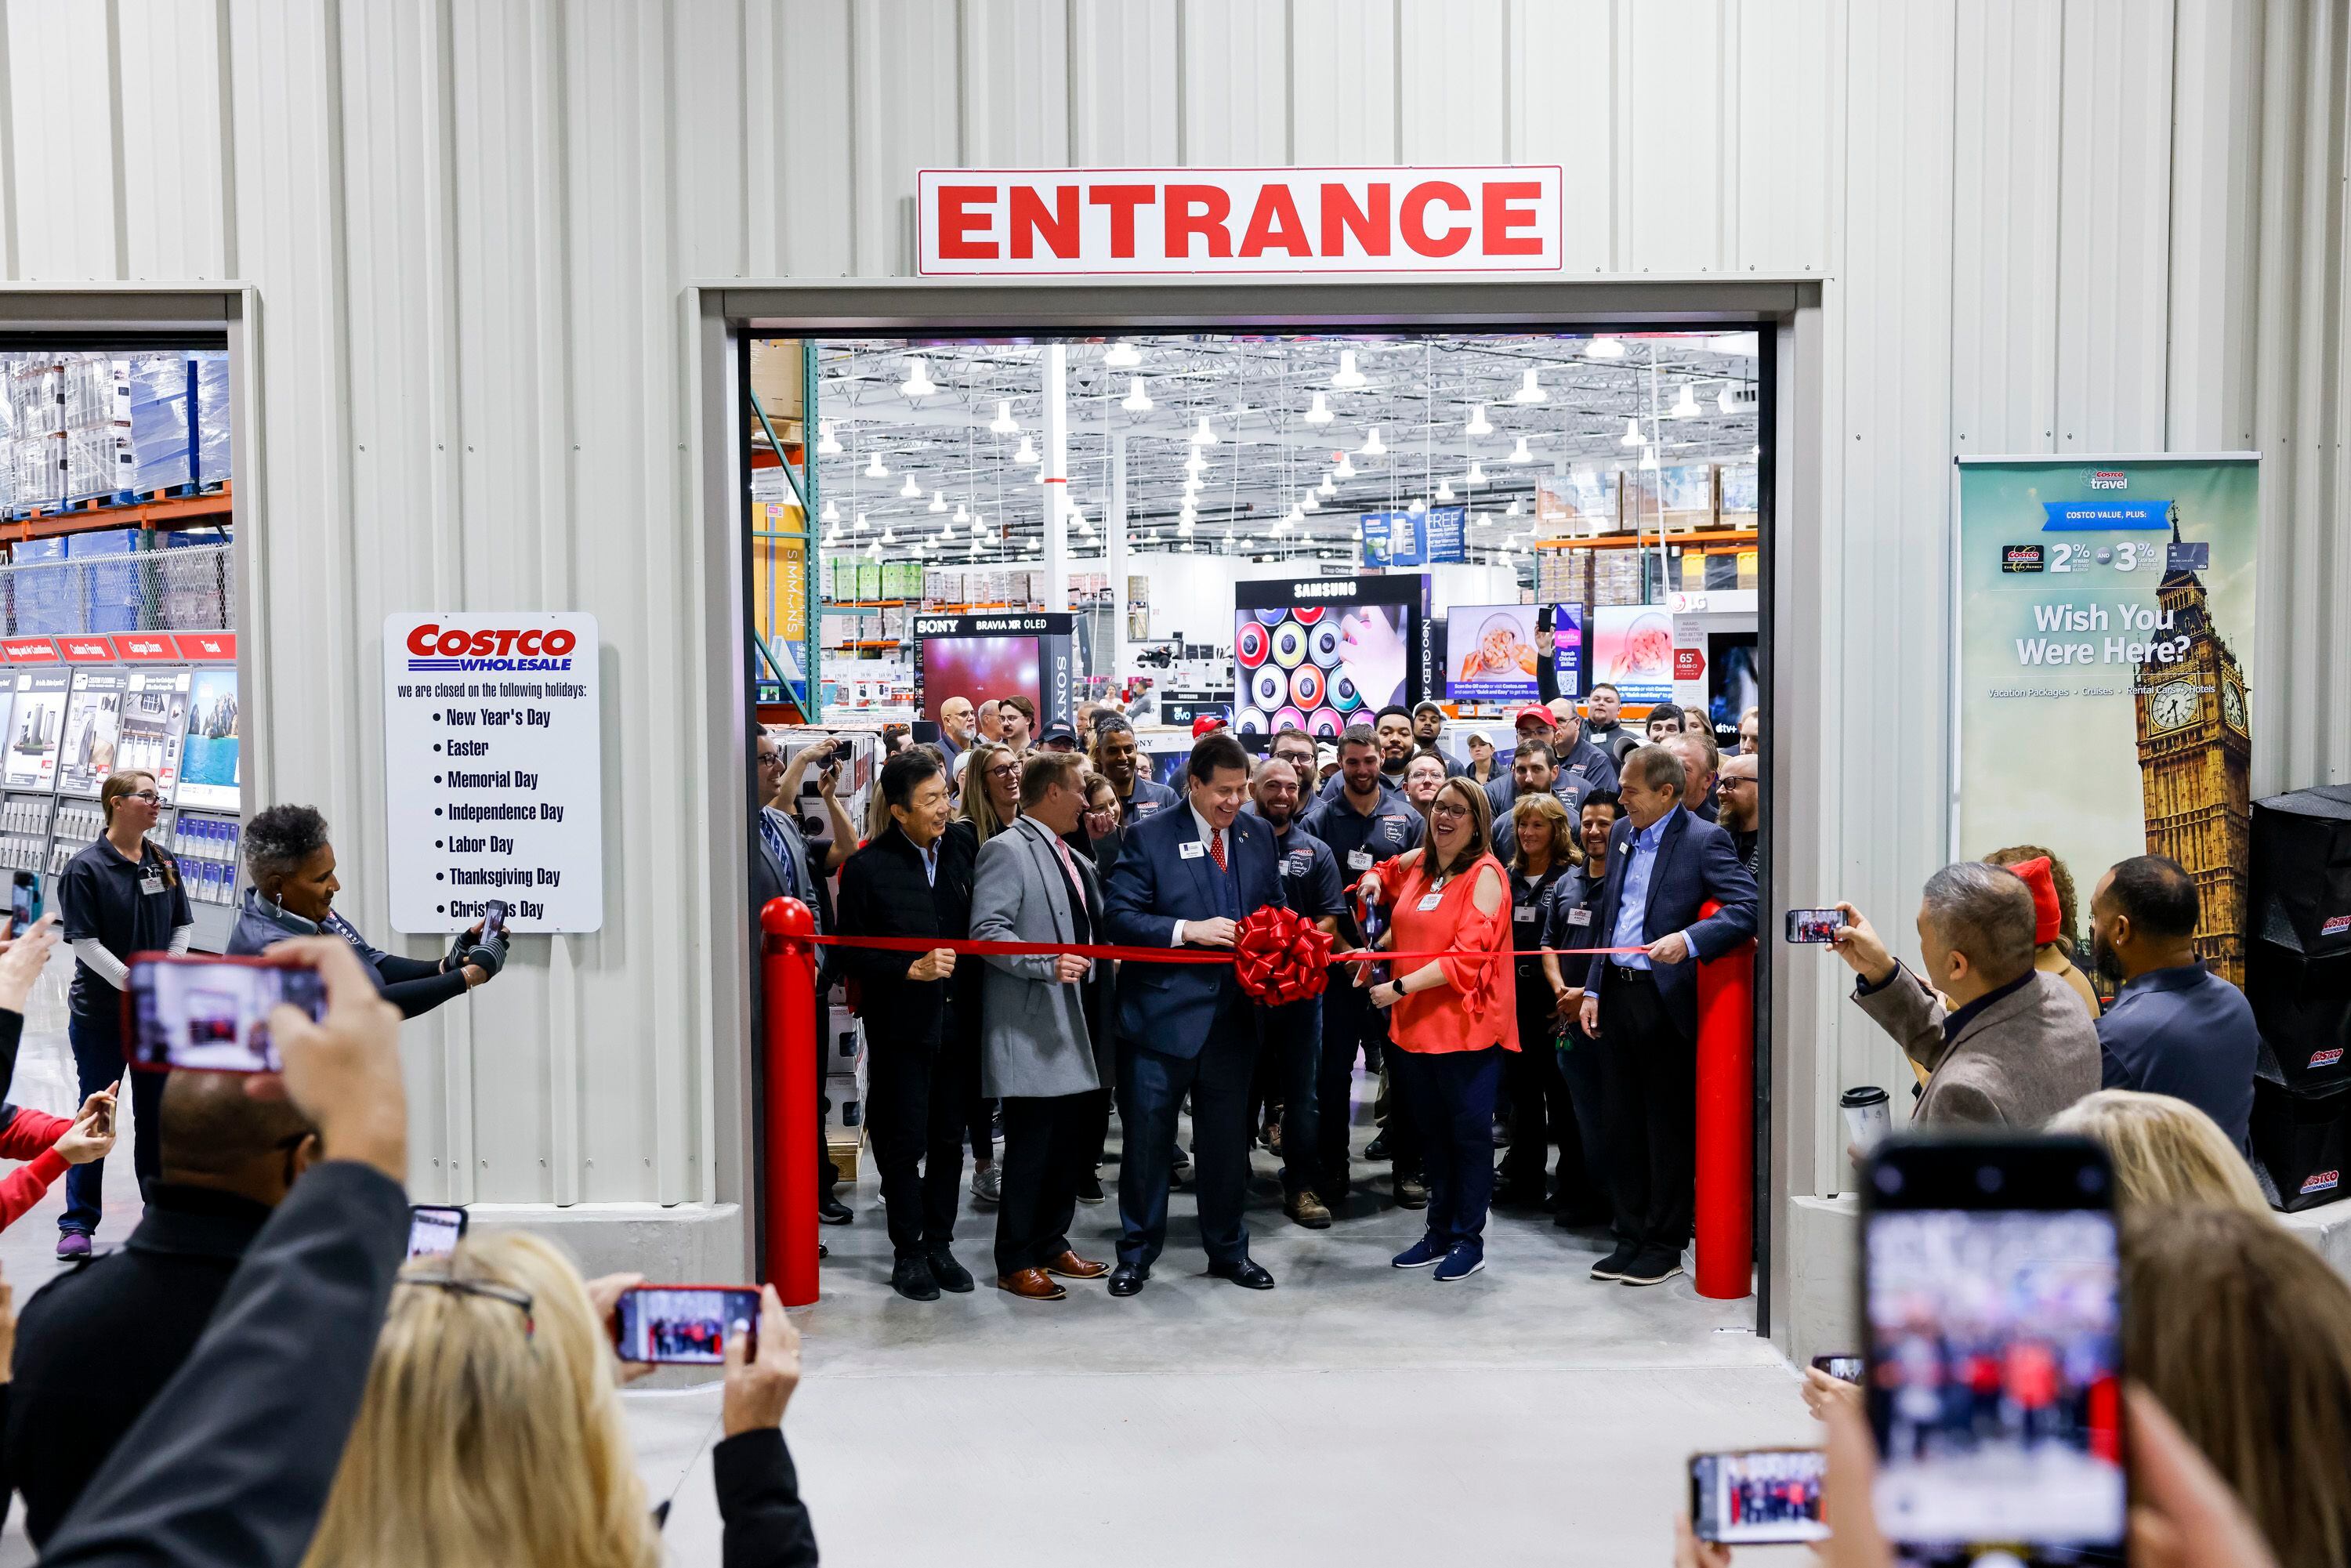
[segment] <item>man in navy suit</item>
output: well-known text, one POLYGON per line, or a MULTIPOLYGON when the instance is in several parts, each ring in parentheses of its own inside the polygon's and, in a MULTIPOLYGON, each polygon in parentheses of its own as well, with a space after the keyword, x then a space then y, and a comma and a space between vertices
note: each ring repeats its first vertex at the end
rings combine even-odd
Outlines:
MULTIPOLYGON (((1123 1231, 1109 1293, 1129 1297, 1140 1291, 1164 1243, 1177 1111, 1188 1092, 1193 1103, 1195 1169, 1201 1237, 1212 1274, 1250 1289, 1272 1289, 1271 1274, 1249 1259, 1242 1215, 1249 1150, 1249 1100, 1257 1048, 1255 1008, 1228 965, 1167 965, 1129 960, 1118 975, 1118 1100, 1123 1131, 1119 1194, 1123 1231)), ((1270 827, 1241 811, 1249 779, 1249 756, 1229 732, 1217 730, 1196 741, 1186 766, 1186 805, 1155 811, 1131 824, 1105 890, 1103 926, 1110 943, 1135 946, 1231 949, 1238 923, 1260 907, 1285 904, 1270 827)))
POLYGON ((1620 795, 1625 815, 1611 831, 1606 878, 1592 903, 1593 945, 1643 949, 1592 959, 1581 1011, 1582 1028, 1598 1042, 1615 1249, 1592 1269, 1593 1279, 1653 1285, 1681 1272, 1681 1255, 1691 1235, 1694 1207, 1696 961, 1714 958, 1756 935, 1758 892, 1729 834, 1682 808, 1687 772, 1670 748, 1652 744, 1628 752, 1621 767, 1620 795), (1715 915, 1700 920, 1699 909, 1710 898, 1722 905, 1715 915))

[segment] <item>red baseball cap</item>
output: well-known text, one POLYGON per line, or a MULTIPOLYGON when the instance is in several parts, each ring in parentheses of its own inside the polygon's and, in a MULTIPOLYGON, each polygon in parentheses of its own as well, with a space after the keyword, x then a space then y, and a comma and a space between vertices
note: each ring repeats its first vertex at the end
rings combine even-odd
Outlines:
POLYGON ((1556 727, 1556 716, 1548 708, 1540 705, 1530 705, 1518 711, 1513 719, 1513 728, 1527 724, 1531 719, 1546 728, 1556 727))
POLYGON ((2036 917, 2035 944, 2043 946, 2057 940, 2061 932, 2062 906, 2055 888, 2050 857, 2037 856, 2006 867, 2025 882, 2032 895, 2036 917))
POLYGON ((1226 727, 1226 720, 1212 715, 1202 714, 1196 716, 1193 725, 1192 734, 1196 740, 1226 727))

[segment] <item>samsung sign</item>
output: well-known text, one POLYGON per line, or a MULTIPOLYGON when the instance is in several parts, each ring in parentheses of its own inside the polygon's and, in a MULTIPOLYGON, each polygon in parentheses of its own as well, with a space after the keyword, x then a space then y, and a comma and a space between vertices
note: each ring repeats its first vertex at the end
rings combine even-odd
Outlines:
POLYGON ((930 170, 918 173, 918 272, 924 276, 1031 276, 1167 274, 1560 272, 1564 265, 1563 175, 1560 165, 1373 168, 1089 170, 930 170))

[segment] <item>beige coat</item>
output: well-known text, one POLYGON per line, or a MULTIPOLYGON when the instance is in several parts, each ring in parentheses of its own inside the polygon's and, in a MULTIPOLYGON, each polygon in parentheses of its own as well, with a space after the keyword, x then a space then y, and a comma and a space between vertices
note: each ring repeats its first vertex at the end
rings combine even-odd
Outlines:
POLYGON ((1966 1124, 2036 1128, 2101 1085, 2101 1053, 2095 1024, 2064 980, 2036 969, 2026 986, 1981 1010, 1948 1043, 1942 1028, 1947 1012, 1941 998, 1905 967, 1882 990, 1855 996, 1856 1003, 1928 1073, 1912 1120, 1918 1126, 1966 1124))

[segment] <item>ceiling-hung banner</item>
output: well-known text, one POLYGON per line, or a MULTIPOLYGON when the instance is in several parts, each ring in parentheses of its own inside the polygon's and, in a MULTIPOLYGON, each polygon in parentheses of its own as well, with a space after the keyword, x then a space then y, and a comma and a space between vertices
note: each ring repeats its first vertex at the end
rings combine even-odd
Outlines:
POLYGON ((1218 274, 1559 273, 1564 263, 1563 175, 1558 165, 1362 168, 1071 170, 925 170, 918 173, 918 273, 925 277, 1218 274))
POLYGON ((2005 846, 2043 845, 2067 865, 2083 904, 2075 961, 2091 968, 2086 916, 2090 892, 2110 864, 2146 852, 2173 857, 2195 876, 2202 900, 2197 947, 2215 971, 2241 986, 2244 978, 2252 703, 2261 673, 2254 667, 2259 463, 2252 454, 2224 456, 1960 460, 1958 471, 1954 856, 1977 859, 2005 846))

